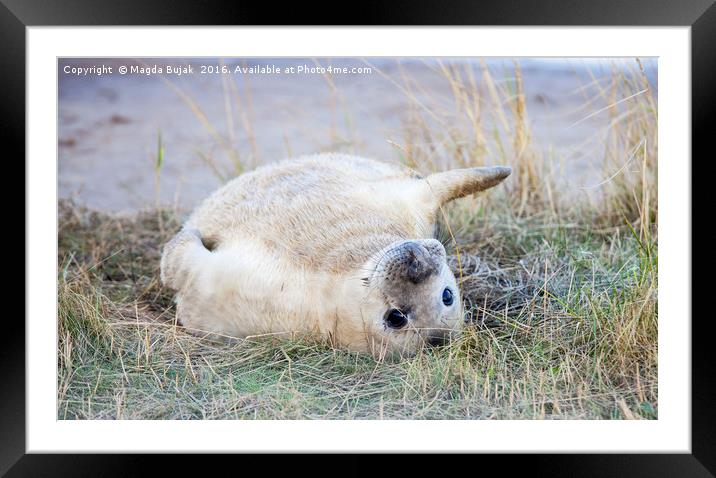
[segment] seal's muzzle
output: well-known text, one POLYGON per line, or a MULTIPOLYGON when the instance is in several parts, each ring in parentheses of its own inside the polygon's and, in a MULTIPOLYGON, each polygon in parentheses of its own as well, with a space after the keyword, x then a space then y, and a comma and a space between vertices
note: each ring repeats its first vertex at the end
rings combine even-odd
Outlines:
POLYGON ((407 241, 394 247, 387 268, 388 275, 415 284, 419 284, 429 277, 439 273, 441 266, 441 256, 430 251, 422 244, 415 241, 407 241))

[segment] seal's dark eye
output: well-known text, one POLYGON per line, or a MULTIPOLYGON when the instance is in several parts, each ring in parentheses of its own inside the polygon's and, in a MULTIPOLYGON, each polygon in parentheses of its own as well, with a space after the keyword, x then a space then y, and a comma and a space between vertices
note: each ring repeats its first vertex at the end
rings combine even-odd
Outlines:
POLYGON ((445 288, 442 294, 442 301, 444 305, 449 306, 453 304, 454 297, 452 292, 449 288, 445 288))
POLYGON ((408 321, 407 317, 398 309, 392 309, 387 312, 384 320, 389 327, 397 329, 404 327, 408 321))

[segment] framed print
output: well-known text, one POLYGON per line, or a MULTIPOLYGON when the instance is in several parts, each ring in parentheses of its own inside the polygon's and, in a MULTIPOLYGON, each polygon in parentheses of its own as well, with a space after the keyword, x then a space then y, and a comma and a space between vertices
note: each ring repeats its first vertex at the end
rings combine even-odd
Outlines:
MULTIPOLYGON (((305 26, 282 26, 287 16, 247 3, 198 8, 190 2, 144 5, 73 2, 72 10, 55 3, 2 1, 3 107, 8 119, 7 138, 26 157, 26 321, 2 353, 5 373, 2 471, 12 476, 46 474, 59 467, 88 475, 103 459, 95 453, 341 453, 527 453, 515 459, 553 475, 711 476, 714 470, 712 392, 705 314, 692 314, 692 206, 708 202, 692 200, 692 156, 707 146, 705 121, 714 105, 711 84, 716 8, 708 1, 675 6, 634 2, 626 7, 604 2, 561 5, 559 16, 543 2, 516 4, 513 16, 504 17, 504 3, 440 10, 417 4, 405 11, 368 5, 342 26, 300 13, 294 20, 305 26)), ((122 456, 106 458, 122 474, 122 456)))

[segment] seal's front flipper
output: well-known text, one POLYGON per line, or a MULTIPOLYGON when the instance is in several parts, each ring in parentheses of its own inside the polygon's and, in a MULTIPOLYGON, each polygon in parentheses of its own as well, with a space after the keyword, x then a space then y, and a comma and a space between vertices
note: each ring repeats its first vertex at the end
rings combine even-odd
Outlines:
POLYGON ((429 175, 425 180, 429 202, 433 203, 435 209, 451 201, 495 186, 500 183, 512 173, 511 168, 503 166, 496 166, 492 167, 482 167, 450 170, 429 175))

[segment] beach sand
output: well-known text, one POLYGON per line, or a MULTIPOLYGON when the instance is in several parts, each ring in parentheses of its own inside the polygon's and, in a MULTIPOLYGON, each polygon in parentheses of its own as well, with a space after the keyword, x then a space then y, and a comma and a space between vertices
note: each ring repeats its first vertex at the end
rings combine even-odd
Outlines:
MULTIPOLYGON (((59 196, 101 211, 130 212, 156 206, 157 202, 183 210, 190 209, 235 173, 284 158, 325 151, 339 151, 399 162, 406 134, 420 114, 434 130, 461 132, 457 136, 470 138, 471 120, 456 106, 455 93, 444 73, 443 66, 474 75, 484 113, 481 120, 485 130, 498 132, 505 127, 497 116, 482 75, 485 66, 503 94, 514 88, 515 66, 512 59, 442 59, 253 59, 220 61, 216 59, 134 60, 112 59, 59 59, 58 64, 59 109, 58 140, 59 196), (316 72, 290 74, 248 73, 248 68, 325 67, 329 65, 350 68, 371 68, 371 73, 327 75, 316 72), (155 66, 174 66, 175 74, 116 74, 119 65, 155 66), (83 76, 64 72, 65 67, 90 67, 101 65, 112 66, 113 74, 83 76), (160 133, 165 156, 159 176, 155 168, 160 133), (225 65, 233 74, 199 73, 202 65, 215 68, 225 65), (195 73, 177 75, 191 65, 195 73), (217 166, 217 172, 207 165, 207 157, 217 166)), ((530 128, 531 147, 553 164, 565 186, 578 195, 604 179, 602 145, 611 118, 606 113, 610 100, 599 95, 599 87, 607 84, 613 68, 634 67, 635 59, 519 59, 530 128)), ((438 166, 453 145, 442 142, 412 145, 428 150, 438 166)), ((654 90, 656 86, 656 59, 642 59, 654 90)), ((488 136, 487 164, 498 163, 497 144, 488 136)))

